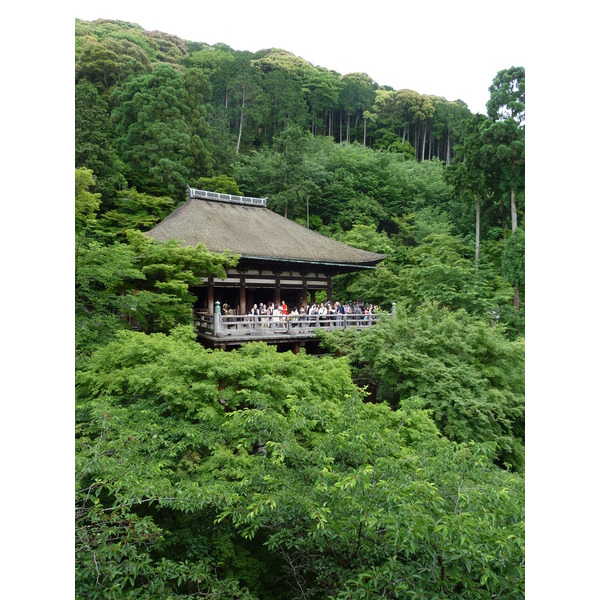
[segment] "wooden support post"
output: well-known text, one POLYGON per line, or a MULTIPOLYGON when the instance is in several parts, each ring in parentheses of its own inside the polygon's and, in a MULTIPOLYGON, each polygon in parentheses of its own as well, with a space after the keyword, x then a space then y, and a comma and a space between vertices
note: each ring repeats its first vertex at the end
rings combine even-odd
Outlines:
POLYGON ((214 277, 208 277, 208 314, 213 316, 214 312, 214 277))
POLYGON ((308 299, 307 280, 306 273, 302 273, 302 282, 301 303, 307 308, 308 306, 308 299))
POLYGON ((281 299, 280 278, 280 273, 275 273, 275 298, 274 302, 277 307, 281 304, 281 299))
POLYGON ((330 303, 332 300, 332 287, 331 276, 329 273, 327 276, 327 299, 330 303))
POLYGON ((246 306, 246 296, 245 281, 245 277, 242 273, 240 276, 240 291, 239 310, 239 314, 244 315, 247 313, 246 306))

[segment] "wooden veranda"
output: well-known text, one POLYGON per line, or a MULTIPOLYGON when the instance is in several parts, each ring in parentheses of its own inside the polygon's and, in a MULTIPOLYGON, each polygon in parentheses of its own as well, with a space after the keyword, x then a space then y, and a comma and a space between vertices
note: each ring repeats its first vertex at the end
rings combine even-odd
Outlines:
POLYGON ((254 341, 263 341, 276 344, 293 344, 297 346, 303 346, 306 341, 314 340, 316 331, 331 331, 352 328, 359 330, 373 326, 378 320, 378 316, 374 314, 345 314, 321 316, 315 315, 263 315, 259 316, 249 315, 227 315, 198 313, 195 322, 199 338, 209 345, 217 347, 224 347, 243 344, 254 341))

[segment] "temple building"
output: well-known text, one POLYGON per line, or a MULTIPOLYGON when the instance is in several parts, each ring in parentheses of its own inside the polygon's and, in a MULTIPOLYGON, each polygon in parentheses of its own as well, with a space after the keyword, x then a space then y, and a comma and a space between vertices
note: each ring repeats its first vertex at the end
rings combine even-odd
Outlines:
POLYGON ((218 252, 229 250, 240 257, 237 267, 228 270, 226 280, 207 277, 201 285, 190 289, 197 297, 195 309, 198 314, 214 315, 215 309, 227 305, 233 315, 246 315, 254 304, 273 302, 277 306, 284 300, 290 309, 314 302, 315 293, 320 290, 327 291, 327 298, 331 300, 332 277, 338 274, 373 268, 386 256, 355 248, 326 237, 266 208, 267 199, 231 195, 188 188, 189 199, 146 234, 159 242, 175 239, 186 245, 204 244, 209 251, 218 252))

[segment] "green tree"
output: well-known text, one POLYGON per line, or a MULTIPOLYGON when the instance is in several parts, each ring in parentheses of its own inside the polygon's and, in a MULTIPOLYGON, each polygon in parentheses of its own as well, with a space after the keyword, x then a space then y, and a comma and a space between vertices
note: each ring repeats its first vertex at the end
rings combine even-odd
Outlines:
POLYGON ((234 195, 243 195, 241 192, 235 179, 226 175, 219 175, 208 178, 199 178, 195 186, 199 189, 234 195))
POLYGON ((102 196, 104 208, 110 206, 117 190, 124 188, 126 184, 122 171, 124 166, 119 160, 115 150, 108 108, 107 104, 100 96, 95 86, 88 81, 83 80, 76 84, 75 89, 75 168, 90 168, 94 173, 96 184, 96 189, 102 196))
POLYGON ((325 123, 327 118, 329 125, 329 135, 331 135, 332 122, 331 113, 338 100, 340 88, 340 84, 339 80, 332 72, 322 68, 312 68, 306 70, 303 76, 303 90, 305 94, 307 103, 310 109, 311 119, 311 129, 313 136, 321 131, 325 134, 325 123))
POLYGON ((415 159, 415 150, 408 141, 401 142, 401 141, 396 133, 387 132, 377 140, 373 145, 374 148, 380 150, 384 150, 396 153, 403 156, 406 160, 415 159))
POLYGON ((346 130, 346 142, 351 141, 350 134, 350 120, 352 116, 355 120, 354 129, 356 132, 359 119, 363 118, 363 112, 371 109, 375 103, 376 93, 376 83, 365 73, 349 73, 340 78, 341 88, 339 94, 339 100, 341 107, 346 114, 347 119, 346 130))
POLYGON ((492 466, 486 446, 458 445, 438 437, 435 425, 416 400, 392 412, 387 405, 364 403, 344 360, 280 352, 263 344, 252 344, 232 352, 213 352, 198 345, 190 328, 178 328, 169 335, 124 332, 110 345, 94 354, 77 376, 77 497, 78 505, 76 579, 83 596, 106 594, 120 584, 127 595, 149 596, 157 588, 164 595, 187 597, 200 593, 212 596, 275 599, 312 597, 403 596, 485 598, 504 590, 507 597, 523 597, 523 478, 492 466))
POLYGON ((194 321, 192 309, 195 297, 189 290, 190 285, 197 285, 205 277, 212 275, 225 279, 225 268, 234 266, 238 259, 229 253, 217 254, 209 252, 201 245, 196 247, 182 246, 175 240, 163 243, 156 242, 138 231, 129 230, 125 242, 117 241, 108 245, 89 237, 78 236, 75 261, 76 347, 78 356, 86 357, 97 347, 106 344, 119 329, 134 327, 145 332, 168 331, 178 324, 190 324, 194 321))
POLYGON ((482 127, 485 127, 486 118, 481 115, 475 115, 465 131, 462 142, 456 149, 456 159, 448 168, 446 174, 448 179, 453 185, 455 195, 471 203, 475 199, 475 269, 478 270, 480 245, 480 225, 481 199, 486 200, 490 194, 488 183, 486 179, 486 166, 482 161, 482 150, 483 142, 481 134, 482 127))
POLYGON ((486 150, 488 154, 500 163, 502 171, 502 179, 501 186, 510 191, 510 198, 512 233, 516 231, 518 225, 517 218, 516 193, 524 189, 525 175, 525 131, 524 127, 525 115, 525 73, 522 67, 513 67, 498 73, 489 89, 490 93, 490 99, 487 104, 488 114, 493 121, 487 129, 488 146, 486 150))
POLYGON ((127 230, 133 230, 146 231, 150 229, 172 212, 175 206, 174 200, 167 196, 158 197, 138 192, 135 188, 118 192, 114 202, 114 208, 106 212, 98 220, 94 235, 104 241, 125 241, 127 237, 127 230))
MULTIPOLYGON (((522 291, 524 297, 525 283, 525 231, 519 227, 509 239, 506 244, 502 259, 502 266, 505 277, 514 288, 522 291)), ((516 304, 515 309, 519 311, 520 305, 516 304)), ((517 301, 519 300, 519 295, 516 295, 517 301)))
POLYGON ((523 67, 516 67, 512 67, 498 72, 489 89, 490 97, 486 107, 489 115, 494 121, 511 119, 516 120, 519 125, 523 124, 525 120, 525 71, 523 67))
POLYGON ((488 266, 487 262, 480 264, 477 273, 472 265, 472 256, 461 239, 449 234, 431 233, 417 246, 411 250, 412 261, 408 261, 401 274, 402 286, 402 294, 414 306, 432 300, 452 309, 463 309, 490 322, 499 307, 509 302, 512 294, 505 281, 488 266))
POLYGON ((100 194, 89 191, 95 184, 93 173, 90 169, 82 168, 80 169, 75 169, 75 222, 76 234, 79 234, 89 227, 93 226, 96 220, 96 214, 101 203, 100 194))
POLYGON ((261 81, 261 87, 264 93, 264 104, 262 124, 264 128, 267 139, 273 139, 289 124, 295 124, 303 130, 307 130, 310 122, 309 108, 306 102, 301 75, 297 67, 289 68, 287 64, 280 65, 280 61, 272 62, 259 61, 253 63, 260 75, 261 81))
POLYGON ((427 303, 412 312, 398 303, 395 318, 384 320, 381 325, 360 333, 348 330, 324 336, 327 347, 347 357, 356 367, 355 380, 362 385, 371 384, 376 390, 376 400, 388 402, 392 407, 401 407, 419 397, 423 402, 423 407, 429 409, 441 432, 450 439, 459 442, 475 441, 493 443, 495 460, 500 464, 508 463, 516 470, 524 469, 524 346, 522 340, 508 341, 500 328, 490 328, 488 323, 463 311, 450 311, 446 308, 427 303))
POLYGON ((87 35, 82 37, 80 48, 77 53, 75 69, 76 82, 87 80, 95 84, 104 92, 109 92, 117 84, 134 75, 149 72, 151 68, 151 62, 146 51, 137 44, 129 42, 123 38, 117 39, 110 35, 101 39, 94 35, 87 35))
POLYGON ((236 116, 237 129, 237 140, 235 148, 236 155, 242 146, 242 139, 243 133, 247 134, 248 130, 245 126, 248 120, 250 123, 250 134, 246 136, 249 140, 246 145, 250 146, 255 139, 256 133, 260 124, 266 119, 265 114, 266 111, 264 94, 257 74, 250 64, 244 63, 243 68, 238 73, 231 83, 231 96, 232 106, 236 116))
POLYGON ((190 138, 188 151, 185 159, 191 178, 202 176, 212 171, 213 160, 209 150, 211 133, 208 122, 208 111, 206 102, 210 96, 211 90, 209 80, 200 69, 189 68, 185 71, 184 78, 185 98, 189 111, 186 116, 186 122, 190 138))
POLYGON ((116 105, 111 114, 117 135, 117 148, 123 161, 127 166, 127 179, 131 185, 146 193, 182 198, 193 171, 196 177, 208 173, 211 167, 207 154, 202 151, 203 141, 203 122, 201 114, 191 108, 191 104, 198 101, 198 87, 191 96, 184 77, 170 66, 161 65, 150 74, 132 78, 115 93, 114 100, 116 105), (191 164, 196 158, 205 160, 192 169, 191 164))

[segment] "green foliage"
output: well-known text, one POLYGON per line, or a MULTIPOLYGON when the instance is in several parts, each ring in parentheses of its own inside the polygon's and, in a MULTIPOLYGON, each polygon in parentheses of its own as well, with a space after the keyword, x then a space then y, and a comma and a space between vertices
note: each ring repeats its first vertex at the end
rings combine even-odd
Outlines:
POLYGON ((513 69, 498 73, 490 90, 492 118, 471 118, 465 104, 406 90, 382 89, 365 74, 339 75, 279 49, 242 53, 226 46, 188 42, 126 22, 102 20, 76 23, 76 396, 76 574, 78 598, 237 598, 271 600, 294 598, 523 598, 523 366, 523 314, 512 309, 510 285, 523 285, 524 231, 505 239, 510 192, 524 215, 524 80, 513 69), (333 290, 338 299, 360 299, 397 312, 370 330, 325 335, 322 343, 333 355, 317 358, 255 343, 228 353, 201 348, 192 325, 193 286, 210 274, 221 278, 237 259, 171 243, 158 244, 141 234, 173 210, 188 185, 228 193, 269 197, 269 208, 351 245, 388 255, 376 269, 336 277, 333 290), (481 193, 481 255, 477 272, 473 266, 474 193, 481 193), (445 163, 456 154, 459 159, 449 169, 445 163))
POLYGON ((195 188, 221 193, 235 195, 243 195, 234 179, 226 175, 220 175, 209 178, 198 178, 195 188))
POLYGON ((484 597, 504 587, 516 598, 523 595, 522 480, 491 465, 485 446, 455 444, 438 439, 435 425, 417 403, 406 402, 394 412, 384 405, 364 403, 350 379, 350 372, 345 360, 280 353, 260 342, 232 352, 209 351, 196 344, 191 328, 178 328, 170 335, 123 332, 113 343, 95 353, 77 377, 77 447, 78 543, 76 574, 79 588, 87 594, 104 594, 118 582, 129 594, 147 595, 154 589, 181 597, 207 590, 215 594, 225 586, 247 598, 342 597, 368 590, 380 596, 396 579, 422 597, 484 597), (251 571, 266 573, 264 578, 250 578, 251 571))
POLYGON ((138 232, 131 231, 128 235, 128 242, 135 256, 135 266, 139 273, 125 278, 124 283, 131 291, 127 298, 127 314, 136 319, 138 325, 145 331, 168 331, 178 323, 187 324, 192 323, 192 307, 195 297, 189 290, 189 285, 196 285, 205 277, 209 275, 225 278, 225 267, 235 266, 238 258, 229 253, 219 254, 208 252, 201 243, 196 247, 182 246, 175 240, 163 243, 158 243, 138 232))
POLYGON ((386 132, 373 144, 373 148, 381 150, 385 150, 399 154, 403 156, 407 160, 415 159, 415 151, 411 144, 406 140, 403 142, 396 133, 390 132, 386 132))
POLYGON ((396 306, 396 317, 358 335, 350 331, 325 335, 325 344, 359 366, 356 375, 358 382, 378 387, 377 399, 400 407, 416 398, 422 399, 443 434, 458 442, 492 442, 495 446, 494 455, 500 464, 509 463, 517 470, 523 469, 524 419, 524 340, 508 341, 499 327, 491 328, 486 322, 463 311, 453 312, 430 303, 411 312, 401 305, 396 306))
POLYGON ((196 297, 189 291, 189 286, 198 284, 202 278, 210 275, 225 278, 225 267, 235 266, 237 258, 229 253, 219 254, 208 252, 202 244, 196 247, 182 246, 175 240, 164 243, 158 243, 139 232, 128 231, 126 243, 118 242, 106 245, 94 240, 79 240, 75 264, 75 282, 77 353, 83 356, 107 342, 115 332, 125 327, 134 327, 146 332, 159 331, 168 331, 178 324, 191 324, 193 319, 192 307, 196 297))
POLYGON ((514 234, 507 241, 504 252, 502 256, 502 266, 504 275, 510 284, 524 291, 525 285, 525 233, 522 228, 518 228, 514 234))
POLYGON ((143 192, 182 198, 190 178, 209 174, 211 162, 203 141, 207 135, 205 118, 196 105, 201 98, 201 86, 191 87, 191 82, 170 66, 160 65, 152 73, 133 77, 114 92, 113 101, 116 105, 111 114, 117 136, 117 148, 121 158, 127 167, 126 174, 130 184, 143 192))
POLYGON ((494 310, 499 306, 508 303, 512 294, 505 282, 483 264, 476 273, 471 262, 467 257, 469 253, 464 244, 457 238, 448 234, 432 233, 423 239, 421 244, 414 248, 411 253, 414 263, 406 265, 400 276, 402 280, 402 295, 418 304, 431 300, 453 309, 464 309, 471 313, 490 319, 494 310))
POLYGON ((80 169, 75 169, 75 221, 76 233, 80 233, 83 229, 93 226, 99 206, 101 201, 100 194, 91 192, 90 188, 95 185, 93 173, 90 169, 82 168, 80 169))
POLYGON ((176 203, 169 197, 159 197, 139 192, 134 188, 118 192, 114 202, 114 208, 103 214, 98 220, 95 235, 102 239, 110 241, 115 240, 122 241, 126 240, 128 230, 135 230, 146 231, 150 229, 173 211, 176 203))
POLYGON ((107 104, 100 96, 95 86, 89 82, 84 80, 75 85, 75 165, 79 168, 88 168, 94 172, 96 184, 96 189, 102 196, 104 205, 109 206, 117 190, 124 188, 126 183, 122 171, 124 167, 117 158, 110 123, 109 113, 107 104))
POLYGON ((291 218, 305 216, 307 201, 312 215, 316 213, 326 225, 338 226, 347 231, 354 223, 371 224, 379 227, 389 222, 393 217, 411 209, 433 204, 438 205, 450 197, 451 189, 444 179, 442 163, 431 160, 428 164, 405 161, 397 155, 389 152, 375 152, 359 144, 336 144, 330 139, 315 139, 306 143, 303 155, 294 154, 293 162, 283 153, 279 154, 273 149, 264 149, 241 159, 235 176, 243 190, 261 190, 261 194, 278 199, 282 193, 293 194, 294 202, 288 202, 291 218), (281 177, 286 173, 287 165, 294 164, 293 176, 281 177))
POLYGON ((525 120, 525 69, 522 67, 513 67, 502 70, 495 76, 492 84, 489 89, 490 95, 490 99, 487 104, 487 108, 488 114, 493 120, 514 119, 520 124, 525 120))

